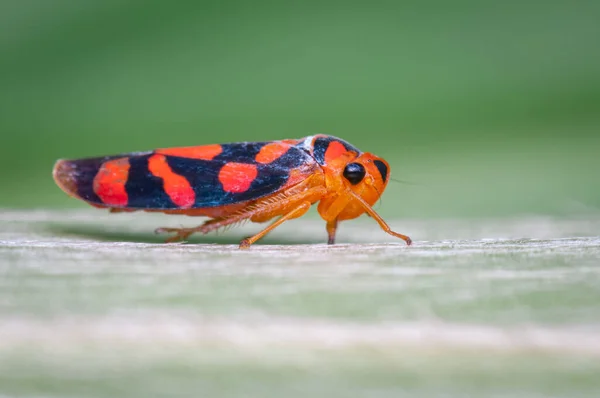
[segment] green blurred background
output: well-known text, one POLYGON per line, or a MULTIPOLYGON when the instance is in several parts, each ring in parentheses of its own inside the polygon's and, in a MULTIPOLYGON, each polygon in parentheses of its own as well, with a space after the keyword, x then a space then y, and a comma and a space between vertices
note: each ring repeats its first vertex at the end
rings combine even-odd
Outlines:
POLYGON ((50 173, 55 159, 109 154, 172 146, 292 138, 318 133, 334 134, 389 160, 394 177, 412 184, 391 183, 378 210, 384 215, 407 217, 467 217, 536 214, 566 215, 595 213, 600 207, 598 172, 600 168, 600 1, 431 1, 415 2, 201 1, 191 2, 135 1, 21 0, 0 3, 0 207, 31 208, 84 206, 55 188, 50 173))

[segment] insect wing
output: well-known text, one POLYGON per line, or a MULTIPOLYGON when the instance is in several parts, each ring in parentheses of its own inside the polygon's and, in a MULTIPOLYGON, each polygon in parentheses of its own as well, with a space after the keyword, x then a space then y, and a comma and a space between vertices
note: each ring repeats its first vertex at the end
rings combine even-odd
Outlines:
POLYGON ((216 207, 249 201, 274 193, 311 175, 319 166, 309 154, 296 145, 296 140, 265 142, 247 142, 217 145, 160 149, 155 151, 75 160, 60 160, 56 163, 53 174, 56 182, 64 191, 95 206, 128 209, 166 210, 216 207))

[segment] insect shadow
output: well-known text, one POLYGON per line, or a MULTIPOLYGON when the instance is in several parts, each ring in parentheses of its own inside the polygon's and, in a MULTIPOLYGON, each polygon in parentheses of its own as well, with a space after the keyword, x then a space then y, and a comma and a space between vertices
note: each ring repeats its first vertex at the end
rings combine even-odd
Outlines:
MULTIPOLYGON (((98 226, 90 225, 58 224, 51 224, 46 226, 46 231, 55 235, 75 237, 84 237, 106 242, 128 242, 157 244, 164 243, 168 235, 162 234, 156 234, 151 231, 147 233, 107 230, 98 226)), ((246 236, 234 233, 222 234, 224 235, 210 234, 205 235, 199 234, 195 234, 184 242, 188 244, 209 244, 238 245, 246 236)), ((256 245, 296 245, 322 243, 324 241, 316 238, 296 237, 288 235, 283 237, 274 235, 268 236, 256 245)))

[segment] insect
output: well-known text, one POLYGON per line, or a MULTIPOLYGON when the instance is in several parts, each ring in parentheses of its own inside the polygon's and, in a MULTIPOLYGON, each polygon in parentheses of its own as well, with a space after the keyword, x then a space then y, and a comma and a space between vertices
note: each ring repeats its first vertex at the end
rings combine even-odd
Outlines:
POLYGON ((210 217, 201 225, 194 228, 158 228, 156 232, 173 234, 166 242, 184 240, 195 232, 206 233, 247 220, 260 223, 279 217, 271 224, 253 236, 242 240, 239 248, 247 248, 286 221, 303 216, 314 203, 318 202, 318 212, 325 221, 329 245, 334 243, 339 222, 356 218, 365 213, 374 219, 384 231, 411 244, 410 237, 392 231, 388 225, 372 208, 385 189, 390 175, 390 167, 384 159, 358 149, 344 140, 329 135, 315 135, 299 139, 263 142, 246 142, 160 149, 152 151, 72 160, 57 160, 53 172, 54 180, 63 191, 98 208, 106 208, 113 212, 147 211, 210 217))

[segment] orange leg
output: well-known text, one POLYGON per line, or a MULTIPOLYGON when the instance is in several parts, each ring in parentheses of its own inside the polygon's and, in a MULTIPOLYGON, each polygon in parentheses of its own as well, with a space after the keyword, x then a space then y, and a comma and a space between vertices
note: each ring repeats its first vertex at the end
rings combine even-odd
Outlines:
MULTIPOLYGON (((185 240, 194 233, 199 232, 205 234, 214 230, 244 221, 248 219, 258 222, 263 222, 283 213, 286 206, 293 207, 294 211, 299 207, 292 204, 297 203, 301 205, 305 202, 312 203, 325 194, 326 189, 320 185, 282 199, 274 203, 269 202, 268 198, 265 203, 257 203, 248 207, 248 208, 229 216, 220 217, 208 220, 199 226, 191 228, 159 228, 154 231, 157 233, 174 233, 174 235, 165 241, 170 242, 185 240), (263 219, 254 219, 257 217, 266 217, 263 219)), ((303 213, 294 216, 299 217, 303 213)))
POLYGON ((380 227, 387 233, 391 235, 399 238, 405 241, 407 245, 411 245, 412 243, 411 238, 405 235, 392 231, 388 224, 376 213, 368 203, 363 200, 360 196, 355 194, 351 191, 349 191, 352 196, 360 203, 367 213, 369 215, 376 220, 380 227))
POLYGON ((335 243, 335 239, 336 231, 338 226, 338 222, 337 218, 335 219, 327 222, 326 227, 326 228, 328 235, 328 244, 332 245, 333 244, 335 243))
POLYGON ((208 220, 201 225, 197 227, 189 228, 173 228, 163 227, 155 229, 155 233, 173 233, 174 235, 166 239, 166 242, 171 243, 171 242, 182 241, 186 240, 191 234, 198 232, 205 234, 219 227, 212 227, 216 224, 223 221, 225 218, 217 218, 215 219, 208 220))
POLYGON ((245 239, 240 242, 239 249, 247 249, 254 243, 263 237, 271 231, 286 221, 290 219, 300 217, 310 209, 311 203, 307 201, 304 201, 297 207, 292 210, 286 214, 282 216, 270 225, 258 233, 251 237, 245 239))

